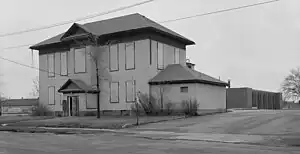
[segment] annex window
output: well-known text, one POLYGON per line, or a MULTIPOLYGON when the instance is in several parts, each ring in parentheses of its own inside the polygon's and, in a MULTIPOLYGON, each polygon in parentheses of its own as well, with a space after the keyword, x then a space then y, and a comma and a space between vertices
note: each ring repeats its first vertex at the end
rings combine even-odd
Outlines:
POLYGON ((157 47, 157 68, 159 69, 163 69, 164 67, 164 63, 163 65, 164 59, 163 61, 164 57, 163 44, 158 42, 157 47))
POLYGON ((188 93, 188 87, 184 86, 186 87, 180 87, 180 92, 183 93, 188 93))
POLYGON ((126 43, 125 46, 125 68, 128 69, 135 69, 135 43, 133 42, 129 43, 126 43))
POLYGON ((111 82, 110 85, 110 102, 113 103, 118 103, 119 101, 119 83, 117 82, 111 82))
POLYGON ((109 48, 109 61, 110 71, 118 71, 119 69, 119 57, 118 44, 114 44, 116 45, 111 45, 109 48))
POLYGON ((67 56, 67 52, 61 52, 60 55, 60 73, 63 77, 64 76, 68 75, 68 71, 67 56))
POLYGON ((86 71, 86 49, 85 47, 83 48, 75 48, 74 53, 74 59, 75 69, 75 73, 85 73, 86 71))
POLYGON ((54 77, 55 75, 55 67, 54 58, 54 54, 48 54, 47 57, 47 61, 48 73, 48 77, 54 77))
POLYGON ((55 87, 53 86, 49 86, 48 89, 48 104, 50 105, 54 105, 55 103, 55 87))
POLYGON ((179 59, 180 55, 179 57, 180 52, 179 54, 180 51, 179 48, 175 48, 174 53, 174 62, 175 64, 179 64, 180 58, 179 59))
POLYGON ((136 87, 135 80, 130 80, 132 81, 127 81, 125 82, 126 90, 126 102, 134 102, 136 98, 136 94, 135 96, 136 91, 136 87))

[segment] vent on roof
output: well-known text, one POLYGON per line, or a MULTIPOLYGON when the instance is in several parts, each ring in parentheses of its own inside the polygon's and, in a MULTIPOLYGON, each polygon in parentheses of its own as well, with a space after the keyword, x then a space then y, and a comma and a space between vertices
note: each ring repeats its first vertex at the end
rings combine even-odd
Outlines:
POLYGON ((195 64, 194 64, 190 62, 189 63, 189 59, 187 59, 186 66, 191 69, 194 70, 194 68, 195 64))

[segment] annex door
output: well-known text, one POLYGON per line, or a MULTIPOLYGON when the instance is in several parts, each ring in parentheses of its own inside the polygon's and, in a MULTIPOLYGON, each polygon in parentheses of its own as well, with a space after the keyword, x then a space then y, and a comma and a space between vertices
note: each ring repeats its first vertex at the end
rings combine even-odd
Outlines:
POLYGON ((68 98, 70 106, 70 116, 79 116, 79 96, 68 96, 68 98))

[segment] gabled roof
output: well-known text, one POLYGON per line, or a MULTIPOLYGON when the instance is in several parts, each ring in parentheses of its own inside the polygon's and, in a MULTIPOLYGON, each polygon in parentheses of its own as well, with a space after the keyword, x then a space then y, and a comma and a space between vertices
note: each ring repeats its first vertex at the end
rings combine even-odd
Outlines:
POLYGON ((75 23, 64 33, 63 37, 62 35, 60 39, 62 42, 63 39, 70 36, 71 34, 72 36, 74 32, 77 32, 74 30, 80 29, 84 32, 82 33, 90 33, 89 30, 87 30, 84 26, 77 23, 75 23))
POLYGON ((87 85, 82 81, 77 79, 70 79, 66 81, 58 91, 58 92, 63 93, 72 93, 70 92, 75 93, 97 93, 97 90, 95 90, 91 87, 87 85))
POLYGON ((4 106, 34 106, 38 105, 38 99, 9 99, 4 101, 3 101, 1 105, 4 106))
MULTIPOLYGON (((87 31, 87 32, 100 37, 104 35, 135 30, 142 29, 146 29, 146 28, 155 30, 157 32, 161 33, 179 40, 185 44, 188 45, 196 44, 194 42, 171 30, 147 18, 140 14, 136 13, 124 16, 114 18, 100 21, 88 23, 82 25, 75 23, 78 26, 82 28, 87 31)), ((52 44, 59 43, 61 42, 61 37, 65 34, 63 33, 46 40, 39 43, 30 47, 32 49, 38 49, 41 47, 52 44)))
POLYGON ((205 74, 191 69, 183 65, 179 64, 170 64, 172 65, 168 65, 165 69, 160 72, 153 78, 149 81, 149 84, 171 84, 190 83, 199 83, 215 85, 220 86, 225 86, 229 85, 227 83, 217 79, 205 74))

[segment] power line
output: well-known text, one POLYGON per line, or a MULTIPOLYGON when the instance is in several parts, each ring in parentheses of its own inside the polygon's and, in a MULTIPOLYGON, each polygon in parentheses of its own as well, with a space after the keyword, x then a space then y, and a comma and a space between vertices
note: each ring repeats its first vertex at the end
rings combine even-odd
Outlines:
MULTIPOLYGON (((177 21, 182 20, 193 18, 209 15, 220 13, 236 10, 252 7, 260 5, 262 5, 266 4, 281 1, 279 0, 274 0, 270 1, 264 2, 252 4, 250 5, 246 5, 233 8, 225 9, 211 12, 200 14, 189 16, 179 18, 168 20, 162 21, 157 23, 166 23, 173 22, 177 21)), ((26 45, 13 46, 0 49, 2 50, 6 50, 18 48, 33 45, 31 44, 24 44, 26 45)), ((1 34, 0 36, 1 38, 1 34)))
MULTIPOLYGON (((203 16, 220 13, 236 10, 252 7, 256 6, 261 5, 267 4, 280 1, 281 0, 274 0, 270 1, 264 2, 252 4, 250 5, 246 5, 238 7, 226 9, 220 10, 217 11, 200 14, 174 19, 158 22, 159 23, 166 23, 171 22, 193 18, 203 16)), ((0 56, 0 59, 8 61, 22 66, 30 68, 35 69, 49 73, 53 73, 59 75, 61 74, 59 74, 54 72, 50 72, 46 70, 31 66, 24 64, 8 59, 4 58, 0 56)), ((14 46, 11 47, 3 48, 3 50, 14 49, 14 48, 18 48, 31 45, 32 44, 28 44, 24 45, 14 46)), ((155 0, 148 0, 150 1, 145 1, 137 4, 139 4, 139 5, 153 1, 155 0)), ((16 35, 13 33, 11 33, 7 35, 16 35)), ((41 30, 41 29, 42 28, 34 30, 34 31, 41 30)), ((19 32, 24 33, 25 33, 25 31, 21 31, 19 32)), ((0 35, 0 37, 3 37, 3 35, 0 35)), ((84 20, 83 18, 80 20, 84 20)), ((48 28, 52 28, 50 27, 48 26, 48 28)), ((28 31, 26 31, 26 32, 30 32, 28 31)), ((55 25, 58 26, 60 25, 55 25)), ((96 16, 95 14, 94 16, 96 16)), ((45 27, 44 29, 46 29, 45 27)), ((17 33, 16 31, 15 33, 17 33)))
POLYGON ((189 16, 179 18, 168 20, 162 21, 158 23, 166 23, 182 20, 193 18, 197 17, 210 15, 212 14, 216 14, 220 13, 227 12, 235 10, 243 9, 256 6, 272 3, 280 1, 281 0, 271 0, 273 1, 269 1, 258 3, 247 5, 237 7, 226 9, 216 11, 200 14, 189 16))
POLYGON ((8 36, 16 35, 30 32, 42 30, 47 29, 64 25, 71 23, 77 22, 80 21, 97 17, 105 15, 112 13, 121 11, 127 9, 138 6, 155 1, 156 0, 147 0, 142 2, 141 2, 126 6, 121 7, 119 8, 104 12, 94 14, 86 16, 71 20, 61 22, 53 24, 40 27, 23 30, 19 31, 13 32, 8 33, 0 34, 0 38, 8 36))
POLYGON ((51 72, 50 72, 46 70, 35 67, 28 65, 17 62, 6 58, 0 56, 0 59, 13 63, 26 67, 34 69, 45 72, 50 73, 56 74, 57 75, 61 75, 59 73, 51 72))
POLYGON ((25 45, 12 46, 0 49, 3 50, 9 50, 17 48, 26 47, 30 46, 31 45, 33 44, 23 44, 25 45))

